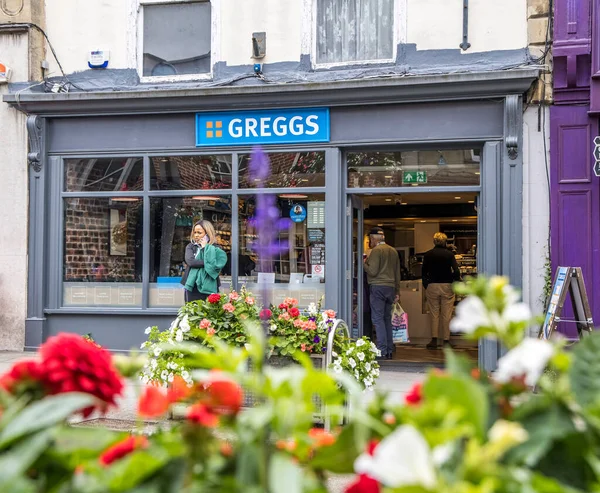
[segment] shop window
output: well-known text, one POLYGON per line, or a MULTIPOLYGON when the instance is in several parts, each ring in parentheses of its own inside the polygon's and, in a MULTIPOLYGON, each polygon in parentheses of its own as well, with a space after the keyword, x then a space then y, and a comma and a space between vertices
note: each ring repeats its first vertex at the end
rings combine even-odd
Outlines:
POLYGON ((187 190, 230 189, 232 185, 232 160, 231 155, 217 155, 215 156, 193 156, 159 157, 151 158, 151 190, 187 190))
POLYGON ((65 159, 64 164, 65 192, 94 192, 143 191, 143 161, 141 157, 117 158, 70 159, 65 159))
POLYGON ((195 1, 197 2, 148 4, 143 5, 143 61, 142 76, 175 76, 197 74, 206 74, 211 72, 211 1, 195 1))
POLYGON ((65 199, 64 206, 63 271, 63 306, 106 306, 123 308, 142 307, 142 237, 143 207, 141 198, 129 197, 115 197, 113 198, 73 198, 65 199))
POLYGON ((348 187, 358 188, 393 187, 412 186, 416 187, 455 186, 480 186, 481 155, 479 149, 439 150, 396 152, 352 152, 347 154, 348 174, 348 187))
MULTIPOLYGON (((286 188, 309 187, 320 187, 325 186, 325 153, 321 151, 317 152, 275 153, 268 154, 271 166, 271 172, 263 186, 266 188, 286 188)), ((239 171, 240 183, 240 188, 255 188, 258 181, 253 179, 249 172, 249 166, 251 155, 240 155, 239 171)))
POLYGON ((393 59, 394 53, 394 0, 316 0, 316 60, 318 64, 369 61, 389 61, 393 59))
POLYGON ((192 197, 164 198, 151 198, 150 207, 150 274, 149 307, 165 307, 180 308, 184 303, 184 289, 180 282, 185 269, 185 248, 190 242, 190 235, 194 224, 202 219, 207 220, 214 226, 218 246, 227 253, 228 259, 220 277, 221 291, 229 291, 231 284, 231 198, 227 196, 218 196, 206 194, 192 197))
POLYGON ((307 308, 310 303, 318 303, 325 292, 325 194, 278 194, 275 199, 275 204, 279 213, 279 219, 271 221, 272 227, 269 231, 269 254, 264 253, 265 245, 261 240, 259 211, 260 201, 257 196, 239 197, 239 223, 240 227, 239 250, 239 284, 244 285, 254 294, 261 303, 281 303, 285 297, 297 298, 301 308, 307 308))

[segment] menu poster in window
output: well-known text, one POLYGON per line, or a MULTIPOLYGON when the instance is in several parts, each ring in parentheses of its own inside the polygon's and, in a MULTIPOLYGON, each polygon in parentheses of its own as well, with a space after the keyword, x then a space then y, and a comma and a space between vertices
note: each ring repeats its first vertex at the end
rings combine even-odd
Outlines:
POLYGON ((325 244, 314 244, 310 249, 310 262, 312 265, 323 264, 325 263, 325 244))
POLYGON ((325 228, 325 201, 312 201, 307 203, 307 228, 325 228))
POLYGON ((309 243, 320 243, 324 242, 325 238, 325 233, 324 229, 308 229, 308 239, 309 243))

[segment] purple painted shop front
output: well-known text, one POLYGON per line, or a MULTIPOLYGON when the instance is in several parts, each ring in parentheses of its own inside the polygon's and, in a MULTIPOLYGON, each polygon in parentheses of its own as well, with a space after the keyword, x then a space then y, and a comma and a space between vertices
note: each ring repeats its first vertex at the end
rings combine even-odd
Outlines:
MULTIPOLYGON (((582 269, 595 324, 600 327, 600 179, 593 174, 593 138, 599 135, 600 99, 600 49, 598 43, 592 44, 592 32, 597 37, 600 25, 598 0, 556 0, 554 12, 554 105, 550 111, 551 193, 551 242, 553 271, 558 266, 578 266, 582 269), (594 99, 598 100, 598 109, 594 108, 594 99), (590 106, 590 92, 593 96, 590 106)), ((569 336, 576 336, 575 324, 564 324, 559 330, 569 336)), ((569 302, 565 315, 572 316, 569 302)))

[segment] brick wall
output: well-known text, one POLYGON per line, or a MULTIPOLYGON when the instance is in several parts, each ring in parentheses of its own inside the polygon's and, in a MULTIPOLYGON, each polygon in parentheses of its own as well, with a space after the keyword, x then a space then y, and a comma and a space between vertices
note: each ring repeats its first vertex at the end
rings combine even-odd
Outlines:
POLYGON ((539 78, 533 86, 528 97, 531 103, 552 103, 553 99, 552 82, 552 54, 550 49, 552 37, 552 25, 549 26, 550 19, 549 4, 549 0, 527 0, 528 38, 528 46, 530 54, 539 64, 545 66, 539 78))

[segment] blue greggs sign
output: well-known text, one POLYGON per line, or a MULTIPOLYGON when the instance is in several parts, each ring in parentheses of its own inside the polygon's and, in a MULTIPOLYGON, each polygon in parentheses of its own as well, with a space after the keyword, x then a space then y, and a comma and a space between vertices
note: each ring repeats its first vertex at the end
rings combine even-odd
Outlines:
POLYGON ((303 108, 301 109, 292 109, 236 111, 201 113, 196 113, 196 147, 202 147, 247 145, 274 144, 291 144, 329 142, 330 138, 329 108, 303 108))

